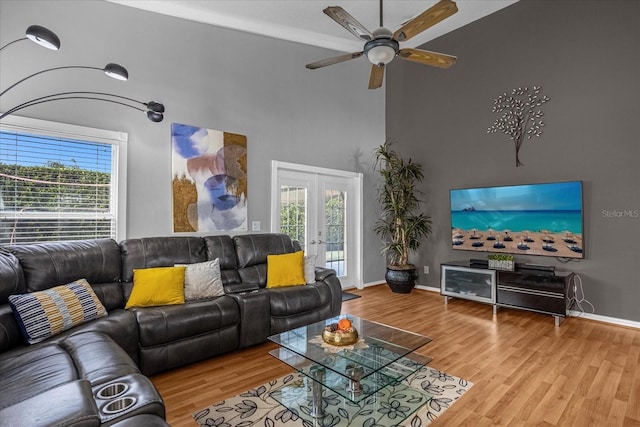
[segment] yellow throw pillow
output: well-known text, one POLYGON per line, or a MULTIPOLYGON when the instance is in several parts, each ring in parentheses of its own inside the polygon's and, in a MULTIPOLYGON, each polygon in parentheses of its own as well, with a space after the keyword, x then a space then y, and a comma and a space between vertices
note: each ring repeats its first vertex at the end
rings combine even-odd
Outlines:
POLYGON ((185 266, 177 267, 162 267, 142 269, 134 269, 133 273, 133 289, 125 307, 127 309, 134 306, 141 307, 182 304, 185 302, 184 297, 184 288, 185 266))
POLYGON ((297 252, 279 255, 267 255, 267 280, 266 287, 270 288, 303 285, 306 283, 304 275, 304 255, 302 250, 297 252))

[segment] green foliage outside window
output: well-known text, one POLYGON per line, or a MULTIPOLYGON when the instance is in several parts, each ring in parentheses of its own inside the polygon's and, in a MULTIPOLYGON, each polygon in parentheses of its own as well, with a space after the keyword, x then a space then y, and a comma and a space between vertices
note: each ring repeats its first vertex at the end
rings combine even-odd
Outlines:
MULTIPOLYGON (((327 251, 342 251, 344 244, 344 208, 344 198, 341 194, 339 197, 332 197, 328 199, 325 208, 326 230, 326 235, 327 251)), ((305 222, 306 220, 304 203, 289 203, 285 205, 282 205, 280 215, 280 228, 282 232, 288 235, 293 239, 299 241, 303 247, 305 244, 305 222)))
POLYGON ((280 215, 280 227, 282 232, 290 236, 294 240, 298 240, 303 247, 305 243, 304 235, 305 233, 305 207, 303 203, 288 203, 290 204, 282 205, 280 215))
POLYGON ((68 166, 55 162, 48 162, 46 166, 31 166, 11 165, 0 163, 0 209, 6 211, 31 211, 29 210, 52 212, 65 211, 101 210, 109 211, 111 174, 107 173, 85 170, 72 166, 68 166), (58 183, 67 183, 73 185, 63 185, 58 183), (19 177, 23 179, 10 178, 19 177))
POLYGON ((112 219, 105 214, 111 214, 111 174, 81 169, 76 166, 69 166, 56 162, 48 162, 43 166, 29 166, 0 163, 0 212, 5 212, 0 218, 0 244, 20 243, 25 239, 30 242, 96 237, 102 237, 110 234, 112 219), (42 217, 45 213, 62 214, 102 213, 105 217, 72 218, 42 217))

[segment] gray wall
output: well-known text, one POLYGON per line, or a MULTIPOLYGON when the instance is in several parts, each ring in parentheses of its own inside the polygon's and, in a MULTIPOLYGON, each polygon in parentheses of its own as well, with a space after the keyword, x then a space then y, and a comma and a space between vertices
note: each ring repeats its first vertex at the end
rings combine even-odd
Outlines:
POLYGON ((387 81, 387 136, 397 140, 398 148, 425 165, 427 179, 423 189, 427 203, 424 211, 434 219, 434 232, 416 257, 417 265, 431 265, 432 274, 420 278, 421 285, 438 286, 440 262, 451 260, 461 260, 485 256, 451 249, 448 190, 452 188, 574 180, 583 180, 584 187, 586 259, 564 265, 553 258, 517 256, 516 261, 555 265, 557 269, 576 271, 582 279, 585 296, 595 306, 596 314, 640 322, 640 218, 608 216, 606 212, 640 210, 640 132, 638 128, 640 83, 640 1, 539 1, 523 0, 496 13, 427 44, 423 48, 458 55, 458 63, 448 70, 439 70, 397 60, 392 64, 387 81), (520 153, 524 166, 515 168, 514 149, 508 137, 501 133, 487 134, 486 130, 498 116, 490 111, 496 96, 515 87, 539 85, 551 101, 543 106, 545 126, 541 139, 525 141, 520 153))
MULTIPOLYGON (((3 88, 26 75, 44 68, 67 65, 87 65, 103 67, 107 62, 117 62, 128 68, 130 79, 124 83, 104 77, 98 71, 74 70, 59 71, 36 77, 3 96, 0 111, 42 94, 72 90, 89 90, 116 93, 145 101, 161 100, 168 109, 164 122, 155 125, 133 110, 92 101, 63 101, 23 110, 21 114, 28 117, 129 132, 127 237, 171 235, 171 163, 170 124, 176 122, 243 134, 248 137, 249 185, 249 222, 259 220, 266 232, 269 224, 271 159, 365 173, 364 244, 366 248, 380 248, 379 239, 370 232, 377 210, 370 171, 371 154, 375 146, 383 142, 385 133, 384 112, 385 94, 383 90, 367 91, 369 67, 364 59, 314 71, 306 70, 303 64, 335 55, 335 52, 164 16, 101 1, 4 1, 0 2, 0 42, 4 44, 23 35, 28 25, 39 24, 54 30, 62 40, 62 49, 56 52, 46 50, 24 41, 2 51, 0 81, 3 88)), ((381 279, 385 273, 378 250, 367 252, 364 262, 365 282, 381 279)))

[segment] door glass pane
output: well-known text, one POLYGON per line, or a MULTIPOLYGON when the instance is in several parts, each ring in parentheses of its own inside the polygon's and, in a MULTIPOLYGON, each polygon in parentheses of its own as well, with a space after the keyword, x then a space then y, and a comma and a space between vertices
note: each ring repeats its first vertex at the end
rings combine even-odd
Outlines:
POLYGON ((343 191, 327 189, 325 192, 325 215, 326 243, 325 247, 326 255, 326 267, 336 270, 338 276, 344 276, 347 274, 346 269, 346 248, 346 226, 345 222, 346 214, 346 193, 343 191))
POLYGON ((298 240, 305 251, 306 239, 305 241, 306 230, 307 188, 283 185, 280 188, 281 207, 280 212, 280 232, 289 235, 293 240, 298 240))

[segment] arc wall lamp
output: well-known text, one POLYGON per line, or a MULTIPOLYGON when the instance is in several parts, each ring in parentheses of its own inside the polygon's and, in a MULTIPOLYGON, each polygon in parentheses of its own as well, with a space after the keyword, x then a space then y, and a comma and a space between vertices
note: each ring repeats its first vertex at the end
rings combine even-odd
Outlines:
MULTIPOLYGON (((75 91, 56 93, 36 98, 22 103, 11 108, 0 115, 0 119, 28 107, 52 101, 75 99, 86 99, 114 103, 144 112, 152 122, 161 122, 164 117, 165 107, 161 102, 151 101, 147 103, 119 95, 100 92, 81 92, 75 91), (141 105, 143 108, 131 104, 141 105)), ((114 63, 109 63, 103 68, 77 65, 48 68, 31 74, 19 80, 0 92, 0 96, 27 80, 41 74, 62 69, 90 69, 103 71, 108 76, 118 80, 127 81, 129 76, 125 67, 114 63)), ((42 46, 57 51, 61 46, 59 38, 50 30, 41 26, 33 25, 27 28, 26 37, 17 39, 0 47, 0 51, 17 42, 29 39, 42 46)))

